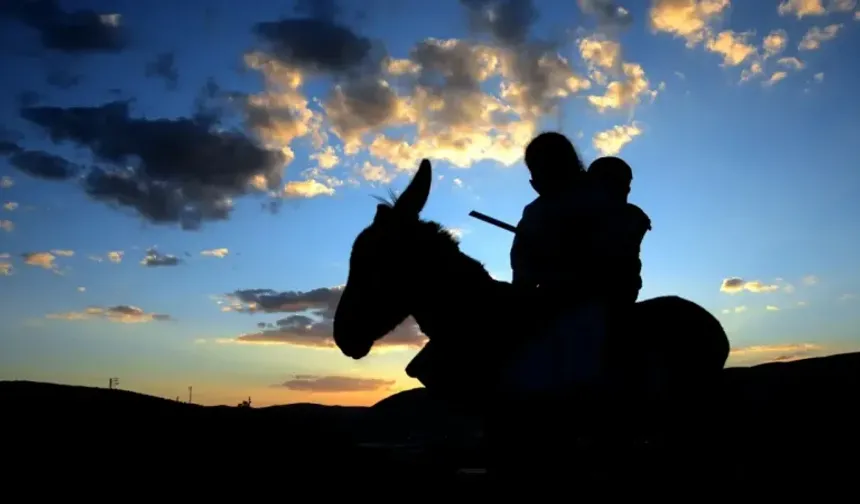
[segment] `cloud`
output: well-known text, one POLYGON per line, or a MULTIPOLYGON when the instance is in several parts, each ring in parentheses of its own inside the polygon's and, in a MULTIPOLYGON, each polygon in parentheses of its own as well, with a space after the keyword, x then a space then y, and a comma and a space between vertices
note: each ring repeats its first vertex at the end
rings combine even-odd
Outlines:
POLYGON ((626 9, 609 0, 578 0, 578 5, 584 13, 594 15, 597 19, 598 24, 601 30, 615 30, 628 27, 633 21, 632 17, 626 9))
POLYGON ((822 346, 810 343, 793 344, 757 345, 735 348, 730 351, 730 359, 743 360, 751 360, 757 363, 770 362, 786 362, 809 357, 824 350, 822 346))
POLYGON ((23 23, 39 33, 42 44, 45 48, 68 53, 103 52, 115 52, 123 49, 128 44, 119 14, 103 13, 87 10, 66 11, 60 8, 57 0, 6 0, 0 7, 0 19, 6 17, 23 23))
POLYGON ((828 11, 837 13, 840 12, 851 12, 856 8, 858 4, 857 0, 830 0, 828 8, 828 11))
MULTIPOLYGON (((281 199, 331 196, 342 184, 357 184, 358 179, 385 184, 401 173, 413 171, 422 157, 439 159, 464 168, 486 159, 510 166, 521 159, 523 146, 532 138, 545 116, 558 112, 561 99, 592 89, 592 82, 574 71, 570 62, 560 54, 561 43, 527 37, 538 14, 531 0, 460 0, 475 39, 427 39, 418 41, 407 54, 391 55, 385 47, 339 22, 335 7, 305 6, 303 17, 260 22, 252 27, 256 45, 244 55, 244 65, 264 76, 264 91, 252 95, 224 90, 210 80, 196 100, 197 112, 189 117, 149 118, 133 114, 130 101, 119 100, 94 106, 61 108, 29 104, 21 109, 21 117, 44 130, 55 144, 68 143, 88 150, 95 164, 78 164, 56 154, 28 150, 10 141, 10 162, 32 176, 57 180, 76 180, 90 198, 133 213, 154 224, 178 224, 184 229, 198 229, 204 222, 229 219, 235 198, 261 192, 276 200, 263 206, 276 211, 281 199), (298 173, 300 179, 283 181, 283 170, 295 160, 294 142, 311 141, 313 166, 298 173), (343 157, 364 153, 370 157, 346 180, 332 174, 332 169, 343 164, 343 157), (306 87, 333 84, 317 98, 306 96, 306 87), (247 134, 224 125, 240 125, 247 134), (339 139, 342 149, 329 144, 339 139)), ((635 107, 644 97, 656 97, 640 64, 622 61, 620 45, 610 39, 613 31, 630 25, 630 13, 607 0, 581 0, 580 9, 598 19, 599 32, 580 43, 594 70, 601 69, 603 91, 587 98, 600 111, 635 107), (595 58, 615 46, 615 52, 595 58)), ((158 53, 144 73, 165 78, 172 87, 178 78, 174 53, 158 53)), ((119 17, 95 17, 119 35, 119 17)))
POLYGON ((145 256, 141 261, 141 265, 149 267, 168 266, 175 266, 180 264, 181 260, 176 256, 169 254, 163 254, 159 252, 153 247, 148 249, 145 256))
POLYGON ((762 47, 765 52, 765 56, 773 56, 779 54, 786 48, 788 41, 788 33, 784 30, 778 29, 770 32, 763 40, 762 47))
POLYGON ((217 248, 215 249, 206 250, 200 251, 201 255, 222 258, 226 257, 230 251, 226 248, 217 248))
POLYGON ((10 232, 14 231, 15 227, 15 225, 13 221, 7 220, 3 219, 5 220, 0 220, 0 229, 1 229, 6 232, 10 232))
POLYGON ((319 168, 325 170, 331 169, 338 165, 340 158, 332 146, 325 146, 322 151, 312 154, 309 158, 317 162, 319 168))
POLYGON ((14 270, 13 266, 11 263, 4 261, 0 261, 0 276, 8 276, 12 274, 14 270))
POLYGON ((719 20, 730 5, 729 0, 653 0, 649 13, 649 21, 653 31, 668 33, 676 37, 684 38, 688 47, 692 47, 702 42, 712 34, 712 24, 719 20))
MULTIPOLYGON (((762 38, 761 47, 757 47, 749 38, 756 34, 753 30, 738 32, 731 30, 718 30, 717 26, 730 7, 730 0, 654 0, 649 14, 652 31, 667 33, 685 40, 688 48, 701 47, 722 57, 724 67, 745 66, 741 71, 740 81, 745 82, 755 77, 770 75, 763 85, 771 86, 788 76, 785 71, 766 70, 765 65, 767 59, 783 53, 790 38, 785 30, 775 28, 762 38)), ((798 45, 801 50, 817 49, 822 42, 834 38, 842 25, 833 24, 824 28, 812 27, 798 45)), ((827 11, 820 1, 810 2, 790 0, 781 4, 779 8, 781 14, 794 13, 800 16, 823 14, 827 11)), ((779 59, 778 64, 796 70, 802 69, 804 65, 798 58, 791 57, 779 59)), ((840 0, 830 2, 828 9, 834 12, 846 9, 840 0)))
POLYGON ((467 230, 460 228, 448 228, 448 232, 453 236, 458 239, 461 239, 467 232, 467 230))
POLYGON ((788 15, 793 14, 799 19, 805 16, 817 16, 824 15, 826 11, 821 0, 785 0, 779 4, 778 11, 780 15, 788 15))
POLYGON ((617 109, 632 108, 639 104, 643 96, 656 97, 657 91, 651 89, 650 84, 641 65, 634 63, 621 63, 622 79, 613 81, 608 84, 603 95, 591 95, 587 96, 589 103, 602 113, 610 109, 617 109))
POLYGON ((310 198, 322 195, 327 195, 329 196, 334 194, 334 189, 316 180, 304 180, 306 181, 295 182, 291 182, 286 185, 282 194, 289 197, 295 197, 310 198))
POLYGON ((12 141, 8 140, 0 140, 0 155, 11 155, 19 152, 23 149, 16 143, 12 141))
POLYGON ((814 74, 813 79, 816 81, 814 82, 820 83, 824 81, 824 74, 823 72, 819 72, 819 73, 814 74))
POLYGON ((747 42, 747 38, 752 34, 751 32, 741 33, 725 30, 710 38, 705 43, 705 48, 710 51, 719 54, 723 57, 723 66, 737 66, 757 55, 757 48, 753 45, 747 42))
POLYGON ((360 170, 360 173, 363 179, 369 182, 389 183, 393 178, 393 174, 383 166, 371 163, 370 161, 365 161, 360 170))
POLYGON ((13 211, 17 209, 19 205, 18 203, 14 202, 6 202, 3 206, 4 210, 9 211, 13 211))
POLYGON ((585 62, 594 67, 605 69, 617 69, 621 63, 621 46, 619 42, 612 40, 606 40, 594 36, 582 38, 578 42, 578 47, 580 55, 585 62))
POLYGON ((781 71, 777 71, 772 74, 768 80, 762 84, 766 86, 771 86, 782 80, 787 77, 787 72, 781 71))
POLYGON ((151 61, 146 64, 145 71, 145 77, 155 77, 163 79, 166 83, 167 89, 172 90, 177 87, 179 75, 176 65, 174 52, 160 53, 151 61))
POLYGON ((49 314, 45 317, 50 319, 71 320, 106 320, 110 322, 121 323, 142 323, 156 321, 165 321, 172 320, 169 315, 152 313, 148 313, 138 307, 127 305, 119 305, 107 308, 97 307, 91 307, 79 312, 70 312, 49 314))
POLYGON ((766 311, 780 311, 780 308, 776 306, 772 305, 768 305, 765 307, 766 311))
POLYGON ((802 283, 807 286, 810 286, 815 285, 819 283, 819 280, 817 276, 813 275, 808 275, 802 278, 802 283))
POLYGON ((720 291, 730 294, 735 294, 745 290, 749 292, 758 293, 767 293, 779 290, 779 285, 771 284, 765 284, 757 280, 755 281, 745 281, 744 279, 736 277, 731 277, 723 280, 721 284, 720 291))
MULTIPOLYGON (((227 312, 254 313, 284 313, 289 315, 272 323, 260 323, 258 331, 241 335, 229 342, 238 343, 282 344, 318 348, 336 348, 332 334, 334 313, 343 291, 343 287, 316 289, 304 292, 287 291, 281 292, 268 289, 256 289, 238 290, 223 297, 219 302, 222 311, 227 312)), ((380 347, 421 348, 428 339, 421 333, 413 319, 409 318, 376 344, 380 347)))
MULTIPOLYGON (((534 135, 540 118, 556 110, 559 100, 591 86, 589 80, 577 75, 552 43, 525 38, 536 15, 531 0, 504 1, 462 0, 471 29, 485 39, 481 43, 462 39, 426 39, 418 42, 405 57, 391 56, 383 46, 328 18, 289 19, 258 24, 254 30, 263 45, 245 58, 249 66, 263 73, 267 84, 266 92, 251 97, 247 103, 254 108, 250 127, 274 146, 289 152, 292 141, 307 137, 324 153, 328 139, 333 136, 342 141, 344 154, 352 156, 364 151, 372 158, 361 174, 372 182, 390 181, 397 173, 413 171, 422 157, 444 160, 458 167, 468 167, 481 160, 491 160, 510 166, 522 157, 522 146, 534 135), (322 112, 309 109, 303 90, 304 84, 320 78, 332 78, 336 85, 320 101, 322 112), (493 79, 502 80, 498 93, 492 93, 482 85, 493 79)), ((317 193, 324 194, 322 186, 332 189, 341 182, 325 175, 323 168, 303 171, 302 176, 319 184, 317 193)))
MULTIPOLYGON (((111 262, 116 264, 121 263, 124 256, 124 251, 109 251, 106 255, 107 259, 111 262)), ((99 262, 103 262, 103 258, 95 255, 91 255, 87 257, 92 261, 99 262)))
POLYGON ((291 379, 277 386, 298 391, 328 393, 365 392, 390 390, 395 384, 394 380, 337 376, 296 375, 291 379))
POLYGON ((636 137, 640 135, 642 131, 635 123, 628 125, 623 125, 615 126, 608 130, 596 133, 592 139, 592 146, 603 156, 610 156, 618 154, 622 148, 636 137))
POLYGON ((71 179, 81 172, 81 167, 74 163, 70 162, 63 158, 43 151, 36 151, 28 150, 18 147, 17 151, 5 153, 9 156, 9 164, 24 173, 35 178, 46 180, 54 180, 59 181, 71 179))
POLYGON ((722 312, 723 314, 740 313, 746 312, 748 310, 747 306, 742 305, 729 309, 723 309, 722 312))
MULTIPOLYGON (((520 161, 524 146, 567 97, 581 95, 601 114, 630 109, 655 97, 662 87, 652 84, 641 64, 625 60, 617 32, 631 24, 630 12, 608 0, 579 0, 580 9, 597 20, 598 29, 575 42, 587 74, 574 71, 579 62, 562 57, 563 43, 531 36, 538 14, 531 0, 460 0, 471 34, 461 39, 424 38, 399 55, 347 25, 328 2, 325 8, 305 5, 303 17, 266 20, 252 26, 253 44, 244 56, 243 65, 263 77, 263 91, 252 94, 224 90, 211 81, 198 98, 198 112, 187 117, 145 117, 127 100, 80 107, 25 106, 20 116, 45 131, 56 144, 69 143, 88 152, 94 163, 15 146, 16 152, 8 154, 19 170, 45 178, 76 181, 90 198, 137 215, 148 222, 196 229, 207 222, 229 219, 237 198, 253 194, 270 196, 277 201, 265 207, 275 210, 282 198, 315 198, 334 195, 344 184, 389 183, 398 175, 413 171, 424 156, 466 168, 486 159, 508 166, 520 161), (298 143, 311 143, 309 160, 296 160, 298 143), (349 156, 366 155, 360 162, 348 163, 349 156), (342 176, 335 169, 347 166, 351 173, 342 176), (291 170, 300 161, 309 162, 302 170, 291 170)), ((747 40, 748 34, 714 29, 729 7, 728 0, 654 0, 648 16, 653 31, 668 33, 720 55, 726 66, 746 65, 757 59, 757 48, 747 40)), ((617 154, 643 130, 628 117, 621 125, 596 134, 591 143, 601 155, 617 154)), ((174 53, 160 53, 144 71, 175 84, 177 77, 174 53)), ((767 55, 783 51, 788 37, 776 29, 762 44, 767 55)))
POLYGON ((778 11, 780 15, 793 15, 798 19, 808 16, 822 16, 830 13, 851 12, 857 5, 857 0, 826 0, 826 5, 824 0, 783 0, 778 7, 778 11))
POLYGON ((205 221, 228 219, 233 206, 231 198, 259 190, 260 185, 275 190, 280 183, 285 157, 283 153, 263 148, 244 133, 218 127, 213 115, 202 112, 193 118, 153 119, 132 117, 129 101, 116 101, 102 105, 87 107, 25 107, 20 112, 24 119, 45 130, 55 143, 66 141, 88 149, 100 164, 87 170, 82 182, 84 190, 91 198, 117 207, 131 209, 145 219, 155 224, 178 223, 185 229, 196 229, 205 221))
POLYGON ((0 180, 0 188, 5 189, 11 188, 14 184, 14 180, 10 177, 6 176, 3 176, 0 180))
POLYGON ((798 50, 815 50, 820 48, 822 43, 828 41, 833 40, 837 35, 843 26, 842 24, 832 24, 824 27, 823 29, 817 26, 813 26, 803 37, 798 46, 798 50))
MULTIPOLYGON (((756 33, 752 31, 738 32, 731 30, 718 31, 716 27, 723 18, 730 6, 729 0, 654 0, 650 12, 651 28, 655 33, 664 32, 685 40, 688 48, 702 47, 707 51, 721 55, 723 67, 735 67, 745 65, 740 74, 740 81, 745 82, 764 73, 764 60, 780 53, 785 49, 789 37, 784 30, 774 30, 762 39, 761 50, 748 39, 756 33)), ((783 76, 777 75, 776 81, 783 76)))
POLYGON ((788 67, 795 70, 802 70, 806 66, 802 61, 795 57, 784 57, 777 60, 777 64, 788 67))
POLYGON ((57 266, 55 262, 56 256, 49 252, 31 252, 22 254, 25 264, 51 270, 57 270, 57 266))

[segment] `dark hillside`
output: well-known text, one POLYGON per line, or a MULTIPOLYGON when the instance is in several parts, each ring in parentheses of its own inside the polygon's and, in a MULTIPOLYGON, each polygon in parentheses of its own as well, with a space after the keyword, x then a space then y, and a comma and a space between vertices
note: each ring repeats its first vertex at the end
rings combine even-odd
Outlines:
MULTIPOLYGON (((401 392, 368 408, 297 404, 259 408, 191 405, 128 391, 19 381, 0 382, 4 436, 4 459, 16 461, 8 476, 30 474, 34 467, 57 478, 89 473, 119 478, 147 474, 181 479, 183 474, 205 475, 216 482, 219 474, 310 480, 324 478, 346 477, 369 481, 380 478, 440 483, 453 481, 458 468, 481 466, 481 430, 476 420, 451 413, 420 388, 401 392)), ((860 411, 857 404, 860 390, 860 352, 791 362, 727 369, 715 414, 696 427, 702 440, 709 440, 719 453, 701 453, 700 469, 738 485, 763 485, 772 479, 837 485, 860 468, 856 454, 860 452, 860 411)), ((484 481, 479 476, 459 477, 458 481, 484 481)))

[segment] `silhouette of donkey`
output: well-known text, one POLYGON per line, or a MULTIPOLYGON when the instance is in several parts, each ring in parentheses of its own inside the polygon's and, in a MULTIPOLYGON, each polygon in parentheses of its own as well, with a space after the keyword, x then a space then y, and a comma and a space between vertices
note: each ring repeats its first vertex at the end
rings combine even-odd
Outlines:
MULTIPOLYGON (((336 310, 333 325, 334 342, 345 355, 359 360, 368 354, 375 343, 411 315, 430 340, 407 368, 407 374, 420 380, 428 391, 476 413, 487 412, 487 408, 511 397, 510 372, 525 347, 543 334, 540 314, 543 308, 536 294, 516 289, 509 283, 493 279, 482 264, 460 251, 457 240, 437 222, 421 220, 419 216, 428 198, 432 179, 431 163, 424 159, 404 193, 389 203, 379 204, 373 222, 356 237, 352 248, 347 282, 336 310)), ((719 321, 700 305, 676 296, 665 296, 637 302, 626 324, 631 330, 610 338, 608 360, 617 364, 609 366, 636 381, 643 381, 637 372, 645 372, 657 362, 666 387, 678 397, 691 396, 697 384, 719 379, 729 352, 728 339, 719 321)))

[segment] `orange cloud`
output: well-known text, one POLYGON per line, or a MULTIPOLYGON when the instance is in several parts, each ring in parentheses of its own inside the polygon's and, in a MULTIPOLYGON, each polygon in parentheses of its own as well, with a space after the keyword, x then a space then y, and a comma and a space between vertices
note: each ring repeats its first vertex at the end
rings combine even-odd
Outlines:
POLYGON ((57 256, 49 252, 31 252, 22 254, 25 264, 50 270, 57 271, 57 266, 55 262, 57 256))
POLYGON ((128 305, 119 305, 107 308, 97 307, 91 307, 79 312, 69 312, 49 314, 45 317, 50 319, 71 320, 91 320, 98 319, 118 323, 140 323, 171 320, 170 315, 151 313, 146 312, 140 308, 128 305))
POLYGON ((229 253, 229 250, 226 248, 217 248, 215 249, 211 249, 200 251, 201 255, 222 258, 226 257, 229 253))
POLYGON ((750 365, 771 362, 786 362, 820 355, 825 349, 822 345, 810 343, 792 344, 756 345, 735 348, 730 351, 729 359, 745 365, 750 365))
POLYGON ((374 378, 365 378, 345 376, 295 375, 292 379, 276 386, 286 388, 291 390, 315 393, 346 393, 365 392, 390 391, 395 384, 395 380, 390 380, 374 378))
POLYGON ((731 294, 735 294, 744 291, 756 293, 767 293, 777 291, 780 287, 774 284, 766 284, 757 280, 753 281, 747 281, 738 277, 731 277, 723 280, 719 291, 731 294))

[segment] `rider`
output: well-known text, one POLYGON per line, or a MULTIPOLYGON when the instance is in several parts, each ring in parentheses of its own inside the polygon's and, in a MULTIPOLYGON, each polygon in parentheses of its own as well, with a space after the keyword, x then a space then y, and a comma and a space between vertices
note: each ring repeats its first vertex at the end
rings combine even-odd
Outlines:
MULTIPOLYGON (((602 225, 597 218, 608 210, 609 201, 595 185, 590 183, 582 163, 572 143, 561 133, 547 132, 539 135, 530 142, 525 151, 525 162, 531 174, 531 184, 538 194, 537 198, 525 207, 517 228, 511 253, 513 284, 523 288, 538 288, 552 313, 555 342, 568 348, 565 352, 556 348, 551 356, 536 356, 527 374, 536 376, 547 367, 546 360, 571 356, 575 360, 551 367, 564 372, 563 381, 588 382, 597 377, 602 359, 602 339, 604 332, 606 303, 596 293, 595 288, 601 281, 590 266, 596 226, 602 225)), ((549 382, 559 386, 557 376, 549 382)))
POLYGON ((593 185, 601 188, 603 192, 613 203, 611 210, 605 213, 599 234, 594 238, 598 247, 603 253, 592 258, 591 269, 603 279, 598 285, 603 288, 603 297, 607 302, 607 323, 605 328, 610 340, 620 342, 621 346, 609 345, 606 356, 612 367, 606 369, 607 373, 620 381, 615 382, 623 387, 618 392, 633 392, 640 386, 650 387, 652 383, 660 387, 661 379, 658 373, 645 383, 637 373, 643 363, 638 357, 632 357, 622 349, 627 346, 625 338, 620 336, 629 329, 624 324, 633 317, 626 311, 633 307, 642 286, 640 253, 642 240, 651 227, 650 219, 641 208, 627 201, 632 180, 632 170, 626 162, 616 157, 597 158, 589 167, 588 173, 593 185), (624 384, 634 384, 633 389, 624 384))
POLYGON ((612 212, 607 217, 614 221, 600 228, 609 242, 601 245, 606 254, 596 258, 601 264, 594 264, 604 271, 602 275, 606 280, 603 284, 608 290, 608 295, 615 305, 623 305, 635 303, 642 286, 640 253, 642 240, 651 227, 651 221, 647 214, 638 206, 627 201, 633 176, 630 166, 622 159, 612 156, 596 159, 587 171, 595 186, 600 187, 605 195, 615 204, 623 204, 621 208, 611 205, 620 212, 612 212))
POLYGON ((530 142, 525 151, 525 163, 531 175, 530 184, 539 196, 526 206, 517 227, 511 251, 512 282, 517 286, 534 287, 555 279, 555 272, 549 272, 547 268, 557 269, 558 261, 548 261, 549 256, 559 254, 558 233, 551 233, 564 214, 569 214, 581 200, 586 173, 585 168, 572 144, 564 135, 554 132, 546 132, 539 135, 530 142))

